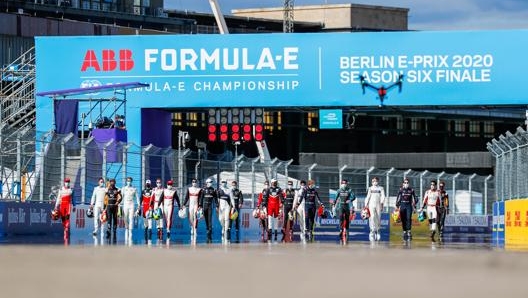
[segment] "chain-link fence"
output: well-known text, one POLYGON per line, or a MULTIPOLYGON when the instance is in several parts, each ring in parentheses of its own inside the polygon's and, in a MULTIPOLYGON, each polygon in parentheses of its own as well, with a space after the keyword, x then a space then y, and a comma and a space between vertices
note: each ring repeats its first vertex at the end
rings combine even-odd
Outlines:
MULTIPOLYGON (((408 178, 418 197, 422 198, 429 186, 431 180, 444 181, 451 200, 452 212, 470 214, 488 214, 495 194, 495 180, 485 176, 441 173, 435 173, 427 171, 420 172, 411 170, 370 168, 366 169, 350 168, 344 165, 339 168, 316 165, 293 165, 292 160, 284 161, 276 159, 264 162, 258 157, 237 156, 229 151, 221 155, 211 154, 204 150, 192 151, 182 146, 181 150, 170 148, 161 148, 151 145, 142 147, 134 144, 111 141, 104 143, 97 142, 94 138, 80 139, 71 134, 67 135, 58 135, 49 132, 36 142, 38 150, 32 170, 25 199, 36 201, 47 201, 51 193, 58 188, 65 177, 69 177, 74 190, 74 200, 81 203, 88 203, 99 178, 109 179, 115 178, 118 186, 124 185, 126 177, 132 177, 134 186, 141 188, 146 179, 154 180, 160 178, 164 183, 171 179, 180 191, 190 184, 192 178, 196 178, 202 183, 210 177, 217 183, 222 180, 237 180, 246 200, 248 207, 254 205, 265 181, 274 178, 278 180, 280 186, 285 187, 288 180, 293 180, 294 186, 299 187, 300 180, 315 180, 322 201, 328 203, 339 186, 342 179, 347 179, 358 199, 355 204, 355 208, 361 208, 371 180, 374 176, 378 177, 388 196, 387 212, 394 205, 397 194, 404 178, 408 178)), ((20 181, 20 172, 16 172, 9 177, 2 176, 8 185, 20 181)), ((3 163, 3 168, 17 169, 16 162, 3 163)), ((10 196, 11 199, 20 199, 20 196, 10 196)))
POLYGON ((486 145, 488 149, 496 159, 495 170, 495 175, 497 196, 498 200, 506 200, 513 199, 528 198, 528 133, 522 127, 518 127, 514 134, 508 131, 504 135, 500 135, 498 139, 494 139, 486 145))

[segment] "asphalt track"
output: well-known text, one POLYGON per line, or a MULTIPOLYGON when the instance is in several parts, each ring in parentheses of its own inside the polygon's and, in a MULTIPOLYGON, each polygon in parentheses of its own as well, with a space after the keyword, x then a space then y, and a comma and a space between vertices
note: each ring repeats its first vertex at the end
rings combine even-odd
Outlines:
POLYGON ((269 243, 193 244, 113 245, 29 245, 7 244, 0 246, 0 297, 33 297, 37 298, 52 297, 142 297, 391 297, 527 297, 528 255, 526 251, 508 251, 485 244, 451 244, 429 243, 424 241, 409 243, 384 243, 352 242, 345 245, 334 243, 269 243))

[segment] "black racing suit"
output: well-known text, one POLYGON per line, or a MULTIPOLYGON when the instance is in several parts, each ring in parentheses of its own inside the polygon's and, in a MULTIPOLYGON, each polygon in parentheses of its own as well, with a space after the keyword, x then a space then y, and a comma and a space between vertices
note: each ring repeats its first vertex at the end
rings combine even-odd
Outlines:
MULTIPOLYGON (((284 195, 282 200, 283 210, 283 214, 284 218, 283 223, 283 233, 287 232, 286 231, 286 227, 287 223, 291 220, 288 215, 290 211, 292 211, 293 207, 293 203, 295 198, 295 193, 296 193, 294 189, 286 189, 283 193, 284 195)), ((293 229, 292 224, 294 223, 290 222, 290 229, 293 229)))
POLYGON ((207 233, 207 237, 210 239, 212 235, 212 217, 213 207, 218 207, 218 194, 216 190, 212 187, 207 187, 203 188, 199 202, 198 207, 203 209, 203 213, 205 218, 207 233))
POLYGON ((344 229, 341 227, 345 226, 348 231, 350 219, 350 204, 356 199, 355 195, 352 190, 348 187, 344 188, 346 189, 339 188, 336 193, 336 200, 335 204, 340 204, 336 206, 338 207, 337 212, 339 214, 340 222, 340 235, 344 229))
POLYGON ((107 235, 109 235, 111 231, 115 237, 117 226, 117 221, 118 205, 121 200, 121 194, 119 189, 115 187, 109 187, 106 193, 107 198, 108 198, 106 207, 107 217, 107 235))
POLYGON ((447 193, 444 189, 440 189, 442 190, 439 190, 440 194, 440 205, 438 209, 438 228, 440 236, 441 238, 443 235, 443 233, 446 215, 448 214, 449 208, 449 197, 447 193))
POLYGON ((238 233, 240 228, 240 215, 241 217, 240 210, 240 206, 243 205, 243 195, 241 191, 237 188, 232 188, 231 192, 232 198, 233 196, 235 206, 233 206, 238 213, 238 217, 234 220, 230 220, 230 229, 232 226, 234 222, 235 225, 235 229, 236 233, 238 233))
POLYGON ((410 232, 412 225, 412 214, 416 206, 417 202, 417 198, 413 188, 400 188, 396 200, 396 206, 400 211, 400 215, 402 223, 402 228, 404 232, 406 231, 410 232))
POLYGON ((315 219, 317 207, 317 204, 322 205, 318 193, 315 188, 310 188, 310 187, 306 189, 304 197, 300 197, 299 204, 305 201, 305 206, 306 228, 310 238, 314 237, 313 236, 313 231, 315 224, 315 219))

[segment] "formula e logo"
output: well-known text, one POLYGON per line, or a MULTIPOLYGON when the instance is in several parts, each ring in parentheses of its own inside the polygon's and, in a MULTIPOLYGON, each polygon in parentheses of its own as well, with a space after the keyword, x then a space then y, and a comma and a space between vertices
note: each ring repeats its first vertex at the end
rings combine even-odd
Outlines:
POLYGON ((80 87, 80 88, 84 88, 97 87, 102 85, 100 81, 96 80, 85 80, 81 82, 80 87))
POLYGON ((116 59, 116 52, 113 50, 105 49, 98 55, 95 50, 87 50, 81 67, 81 72, 85 72, 90 69, 92 69, 97 72, 104 71, 104 72, 115 71, 118 67, 119 71, 130 71, 134 66, 134 62, 132 58, 132 51, 128 49, 121 49, 118 51, 117 60, 116 59))
MULTIPOLYGON (((100 81, 96 80, 83 80, 80 85, 80 88, 86 88, 102 86, 102 84, 100 81)), ((101 92, 91 92, 93 93, 89 93, 86 95, 97 95, 101 92)))

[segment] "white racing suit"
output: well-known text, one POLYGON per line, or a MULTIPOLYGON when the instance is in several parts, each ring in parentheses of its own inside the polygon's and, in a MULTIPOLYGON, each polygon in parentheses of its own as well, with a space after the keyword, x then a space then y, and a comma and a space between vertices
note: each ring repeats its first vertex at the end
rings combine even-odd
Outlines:
POLYGON ((135 204, 137 203, 138 206, 140 206, 139 197, 136 188, 131 186, 125 186, 121 189, 123 198, 122 200, 123 204, 123 208, 125 227, 125 241, 132 241, 132 231, 134 223, 135 204))
MULTIPOLYGON (((161 208, 163 211, 163 196, 164 188, 162 187, 155 187, 153 190, 153 211, 155 212, 156 209, 161 208)), ((163 216, 163 212, 161 216, 159 219, 155 220, 156 224, 158 239, 161 240, 162 238, 163 220, 164 222, 163 216)))
POLYGON ((422 208, 425 208, 426 213, 429 221, 431 234, 431 239, 434 240, 434 236, 436 232, 437 213, 437 209, 440 203, 440 197, 441 193, 437 190, 433 190, 429 189, 425 193, 423 201, 422 208))
POLYGON ((218 200, 219 210, 218 214, 220 223, 222 228, 222 238, 226 240, 230 240, 230 218, 231 206, 234 206, 234 202, 233 198, 230 194, 230 189, 228 188, 220 187, 218 191, 218 200))
POLYGON ((175 187, 171 187, 163 189, 163 218, 165 219, 167 234, 167 238, 170 238, 171 229, 172 225, 173 218, 174 204, 176 203, 179 209, 180 205, 179 198, 175 187))
POLYGON ((369 209, 370 213, 369 224, 370 229, 369 240, 372 241, 376 240, 379 241, 380 239, 380 235, 379 231, 381 222, 380 219, 381 215, 382 207, 385 203, 385 199, 384 188, 380 186, 370 186, 367 192, 367 195, 365 199, 365 204, 369 209))
POLYGON ((187 190, 184 205, 186 207, 188 203, 189 210, 187 211, 189 212, 188 216, 189 222, 191 229, 191 235, 196 235, 197 223, 197 219, 196 215, 198 208, 199 200, 201 193, 201 188, 191 186, 187 190))
POLYGON ((102 223, 101 222, 100 217, 104 208, 104 202, 107 189, 103 186, 96 186, 93 191, 93 193, 91 199, 90 205, 93 206, 94 218, 94 228, 93 235, 95 235, 99 232, 99 228, 101 228, 101 232, 104 228, 102 223))
POLYGON ((305 200, 303 200, 301 204, 299 204, 300 198, 305 195, 306 191, 304 187, 302 187, 296 191, 296 195, 294 201, 294 206, 299 206, 296 208, 297 216, 297 222, 299 223, 301 234, 300 232, 301 238, 302 239, 304 239, 306 232, 305 210, 305 200))

